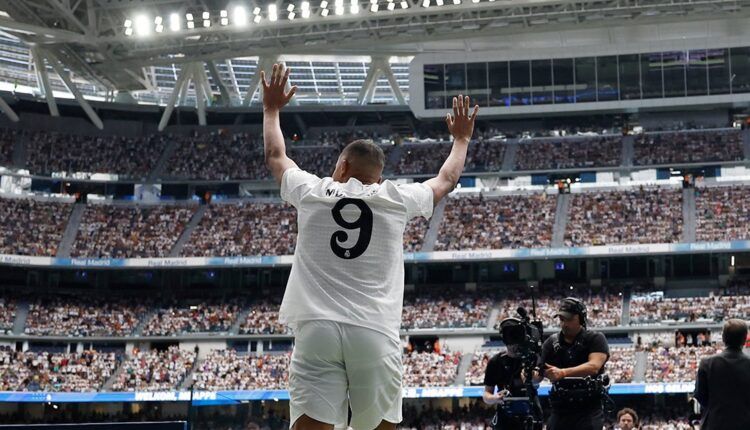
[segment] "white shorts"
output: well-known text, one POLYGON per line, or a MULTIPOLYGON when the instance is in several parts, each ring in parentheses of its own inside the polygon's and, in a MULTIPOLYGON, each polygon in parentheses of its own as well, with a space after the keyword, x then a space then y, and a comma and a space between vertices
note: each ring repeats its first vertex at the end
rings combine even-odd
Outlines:
POLYGON ((402 360, 399 342, 378 331, 362 327, 325 320, 314 320, 300 323, 295 334, 295 345, 292 353, 289 382, 290 402, 290 422, 292 426, 303 414, 323 423, 332 424, 337 428, 346 428, 350 406, 352 414, 350 426, 355 430, 373 430, 384 420, 393 423, 400 423, 402 419, 402 360))

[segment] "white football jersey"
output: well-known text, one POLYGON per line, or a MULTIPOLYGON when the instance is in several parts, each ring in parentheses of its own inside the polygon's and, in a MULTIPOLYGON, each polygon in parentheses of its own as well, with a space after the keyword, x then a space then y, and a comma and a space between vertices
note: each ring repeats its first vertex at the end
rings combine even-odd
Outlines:
POLYGON ((403 235, 407 221, 418 216, 431 217, 433 209, 433 190, 422 183, 396 184, 387 180, 380 184, 365 185, 353 178, 346 183, 339 183, 328 177, 323 179, 297 168, 290 168, 284 172, 281 185, 281 197, 298 210, 298 235, 292 268, 280 311, 280 320, 296 331, 297 322, 313 320, 330 320, 374 329, 398 340, 403 302, 404 282, 403 235))

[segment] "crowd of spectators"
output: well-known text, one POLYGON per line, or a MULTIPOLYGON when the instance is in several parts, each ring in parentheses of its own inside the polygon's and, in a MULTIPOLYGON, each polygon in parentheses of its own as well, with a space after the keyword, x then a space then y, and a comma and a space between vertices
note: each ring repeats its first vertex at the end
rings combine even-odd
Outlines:
POLYGON ((606 364, 605 373, 609 375, 611 383, 628 383, 633 382, 634 370, 636 366, 636 360, 635 349, 631 346, 627 347, 617 346, 610 346, 610 356, 606 364))
POLYGON ((288 385, 289 369, 291 357, 289 353, 270 355, 241 354, 233 349, 226 350, 214 350, 210 352, 204 361, 200 362, 193 373, 194 388, 198 390, 245 390, 264 389, 269 390, 286 389, 288 385))
POLYGON ((455 381, 458 369, 461 359, 460 353, 453 353, 437 351, 424 352, 412 351, 403 356, 403 383, 405 387, 430 387, 449 386, 455 381))
POLYGON ((8 334, 12 332, 16 317, 17 304, 15 300, 4 298, 0 298, 0 333, 8 334))
POLYGON ((290 328, 279 321, 279 304, 266 301, 261 301, 251 305, 251 309, 244 321, 241 322, 239 329, 239 334, 290 334, 290 328))
POLYGON ((506 149, 506 145, 502 141, 496 140, 489 140, 481 138, 476 141, 470 143, 466 158, 465 167, 465 172, 496 172, 501 170, 506 149))
POLYGON ((146 336, 171 336, 189 333, 228 332, 237 319, 240 307, 237 301, 221 303, 202 302, 191 305, 176 304, 157 309, 154 316, 145 324, 142 334, 146 336))
POLYGON ((132 335, 148 309, 147 302, 135 299, 101 298, 95 298, 83 296, 68 298, 61 296, 47 296, 30 303, 25 325, 24 333, 28 335, 43 336, 73 336, 77 337, 92 336, 125 336, 132 335))
POLYGON ((144 178, 148 176, 167 144, 167 136, 154 136, 132 138, 120 136, 89 136, 43 131, 37 131, 29 135, 26 152, 28 156, 26 166, 32 174, 48 174, 56 172, 64 172, 111 173, 136 178, 144 178))
POLYGON ((694 346, 683 346, 677 347, 658 345, 649 347, 647 357, 646 382, 685 382, 694 381, 696 377, 699 363, 702 358, 715 354, 721 350, 716 345, 694 346))
POLYGON ((500 350, 488 349, 478 349, 473 354, 471 363, 465 374, 465 385, 474 386, 479 386, 484 385, 484 378, 488 362, 492 357, 501 352, 500 350))
POLYGON ((208 207, 201 220, 191 234, 181 253, 184 256, 243 256, 266 255, 290 255, 294 253, 297 229, 297 212, 293 207, 285 203, 240 202, 232 204, 213 204, 208 207))
POLYGON ((424 244, 425 236, 429 227, 429 221, 422 217, 411 219, 407 224, 404 233, 404 252, 421 252, 424 244))
POLYGON ((230 134, 225 131, 207 133, 195 133, 191 135, 169 135, 170 140, 175 142, 176 148, 167 163, 165 172, 166 176, 189 179, 214 180, 243 179, 270 179, 270 174, 264 160, 262 139, 259 134, 243 133, 230 134))
POLYGON ((71 253, 72 257, 109 258, 146 258, 167 257, 172 248, 195 211, 194 207, 163 205, 148 206, 132 205, 88 205, 84 211, 71 253))
POLYGON ((659 188, 641 188, 623 191, 587 192, 572 195, 564 241, 566 246, 589 246, 617 244, 655 243, 675 243, 681 240, 683 226, 682 195, 679 189, 659 188))
POLYGON ((713 293, 706 297, 665 297, 661 295, 641 295, 632 297, 630 305, 630 324, 640 325, 676 322, 719 322, 729 318, 735 318, 746 319, 750 317, 750 295, 722 295, 713 293))
POLYGON ((403 421, 399 424, 399 429, 406 430, 490 430, 494 428, 492 424, 495 409, 482 403, 482 399, 475 399, 461 407, 455 407, 450 410, 439 408, 434 408, 432 404, 425 402, 421 406, 405 404, 403 410, 403 421))
POLYGON ((488 316, 494 302, 489 298, 474 294, 453 293, 446 291, 432 293, 428 290, 415 294, 407 294, 404 301, 401 327, 405 330, 431 328, 473 328, 486 327, 488 316))
POLYGON ((11 129, 0 128, 0 166, 5 167, 12 165, 14 148, 17 140, 20 136, 25 134, 25 132, 11 129))
POLYGON ((750 186, 732 186, 730 187, 709 187, 696 189, 696 241, 750 240, 750 186))
POLYGON ((640 135, 634 142, 634 165, 652 165, 728 161, 738 161, 744 158, 742 138, 740 130, 731 130, 715 131, 697 131, 668 133, 646 134, 640 135))
MULTIPOLYGON (((429 141, 417 143, 405 143, 401 149, 401 156, 396 165, 394 173, 398 175, 434 175, 438 173, 450 152, 452 147, 452 142, 438 141, 440 142, 429 141)), ((486 172, 500 171, 502 167, 506 146, 502 141, 481 139, 476 141, 472 141, 468 149, 464 171, 469 172, 486 172)))
POLYGON ((57 256, 58 247, 63 236, 73 205, 68 203, 49 201, 45 202, 27 198, 0 198, 0 254, 43 256, 57 256))
POLYGON ((395 168, 395 175, 433 175, 438 172, 451 150, 452 144, 444 142, 438 143, 425 143, 405 144, 401 149, 401 156, 395 168))
POLYGON ((69 353, 28 350, 24 352, 14 350, 3 346, 0 350, 0 391, 41 391, 64 392, 85 392, 98 391, 111 376, 119 364, 120 357, 114 352, 100 352, 93 350, 88 350, 77 353, 69 353))
POLYGON ((169 391, 178 388, 193 367, 196 357, 196 353, 192 351, 180 350, 178 346, 171 346, 161 351, 155 350, 145 351, 134 349, 128 359, 121 365, 123 367, 112 386, 112 391, 169 391))
POLYGON ((543 194, 509 195, 497 197, 471 196, 449 198, 445 208, 444 217, 440 225, 435 251, 518 248, 546 247, 551 244, 556 208, 556 197, 543 194))
POLYGON ((549 170, 575 168, 608 167, 620 165, 622 146, 620 137, 593 137, 595 138, 571 139, 553 139, 537 140, 520 144, 516 156, 516 170, 549 170))
MULTIPOLYGON (((257 180, 270 180, 271 176, 264 159, 262 137, 249 133, 230 133, 223 130, 216 132, 186 136, 170 136, 177 146, 167 165, 167 176, 188 179, 217 180, 244 179, 257 180)), ((338 138, 327 141, 331 144, 319 144, 319 142, 305 142, 309 145, 287 145, 288 154, 302 169, 322 177, 330 176, 334 169, 340 150, 346 142, 338 138)))
POLYGON ((667 418, 655 417, 645 417, 641 422, 640 430, 696 430, 698 427, 692 424, 690 419, 686 417, 667 418))

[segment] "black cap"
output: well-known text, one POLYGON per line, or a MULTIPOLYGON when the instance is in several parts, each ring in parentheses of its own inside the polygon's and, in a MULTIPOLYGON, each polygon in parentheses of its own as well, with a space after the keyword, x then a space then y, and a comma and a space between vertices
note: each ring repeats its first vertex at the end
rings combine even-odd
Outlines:
POLYGON ((566 298, 562 302, 555 316, 555 317, 560 316, 567 320, 572 318, 575 315, 581 315, 582 311, 580 302, 566 298))

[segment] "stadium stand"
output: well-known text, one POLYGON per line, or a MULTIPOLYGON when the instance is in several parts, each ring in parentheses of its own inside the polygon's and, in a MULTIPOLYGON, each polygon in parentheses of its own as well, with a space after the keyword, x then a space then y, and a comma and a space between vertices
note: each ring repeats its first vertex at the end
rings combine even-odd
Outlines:
POLYGON ((543 194, 533 194, 529 195, 511 195, 494 198, 479 196, 455 197, 448 199, 435 250, 457 250, 514 248, 527 247, 545 247, 550 246, 555 215, 556 201, 554 196, 543 194))
POLYGON ((572 198, 564 242, 566 246, 590 246, 614 244, 654 243, 674 243, 680 241, 683 221, 682 210, 682 196, 678 189, 641 187, 634 190, 593 192, 574 194, 572 198))
POLYGON ((516 157, 516 170, 551 170, 577 168, 606 167, 612 167, 620 164, 622 148, 621 138, 616 136, 612 137, 596 137, 569 139, 554 139, 534 140, 522 143, 519 147, 516 157))
POLYGON ((738 130, 712 130, 710 131, 696 131, 665 133, 652 133, 640 135, 636 140, 634 146, 634 164, 641 165, 680 164, 702 162, 737 161, 744 159, 741 134, 738 130))

